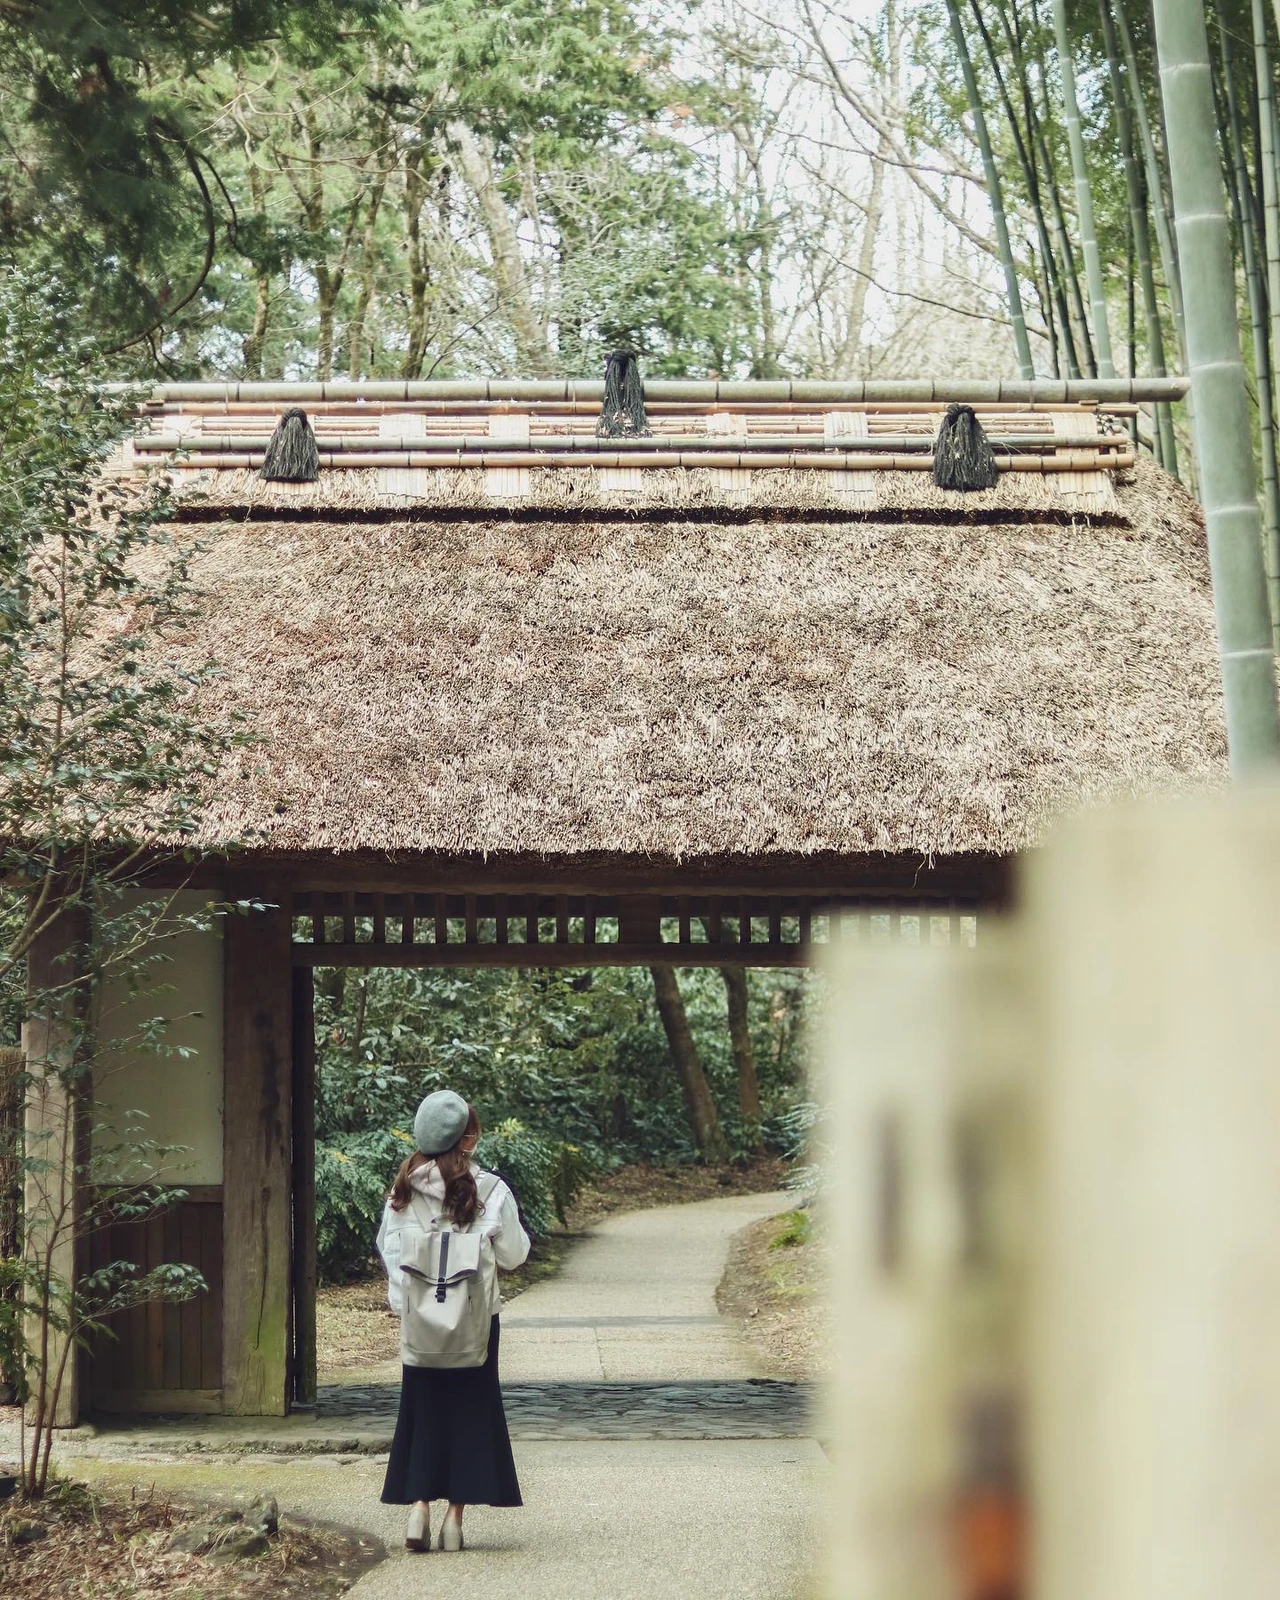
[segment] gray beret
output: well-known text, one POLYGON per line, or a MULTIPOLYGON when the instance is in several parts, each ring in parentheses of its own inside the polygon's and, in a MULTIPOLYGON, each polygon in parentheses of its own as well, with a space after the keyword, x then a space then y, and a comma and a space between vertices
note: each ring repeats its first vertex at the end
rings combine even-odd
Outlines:
POLYGON ((465 1133, 469 1119, 469 1108, 467 1102, 453 1091, 439 1090, 425 1097, 420 1104, 414 1117, 413 1128, 415 1140, 420 1151, 427 1156, 439 1155, 455 1146, 465 1133))

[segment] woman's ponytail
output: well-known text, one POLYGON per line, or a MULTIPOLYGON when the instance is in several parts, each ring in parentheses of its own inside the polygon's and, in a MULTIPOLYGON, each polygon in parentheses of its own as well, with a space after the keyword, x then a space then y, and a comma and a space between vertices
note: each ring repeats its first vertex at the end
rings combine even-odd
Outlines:
POLYGON ((481 1133, 481 1126, 474 1108, 469 1106, 468 1125, 456 1145, 436 1158, 441 1174, 445 1181, 444 1211, 457 1226, 464 1228, 469 1227, 479 1213, 480 1205, 477 1183, 471 1171, 471 1152, 481 1133), (470 1146, 465 1152, 462 1148, 463 1141, 470 1146))

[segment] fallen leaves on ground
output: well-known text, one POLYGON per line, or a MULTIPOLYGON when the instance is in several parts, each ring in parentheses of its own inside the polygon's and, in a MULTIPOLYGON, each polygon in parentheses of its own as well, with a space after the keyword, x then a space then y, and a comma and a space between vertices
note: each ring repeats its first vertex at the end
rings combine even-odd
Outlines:
POLYGON ((768 1192, 785 1187, 788 1169, 780 1158, 764 1157, 748 1161, 720 1165, 686 1164, 660 1167, 637 1164, 623 1166, 587 1184, 568 1211, 570 1230, 574 1232, 612 1213, 716 1198, 736 1194, 768 1192))
POLYGON ((738 1320, 771 1376, 801 1381, 822 1375, 829 1365, 829 1337, 824 1290, 825 1266, 823 1246, 814 1229, 807 1225, 807 1212, 763 1219, 745 1228, 735 1237, 717 1296, 718 1309, 738 1320))
POLYGON ((227 1562, 168 1548, 170 1538, 182 1525, 209 1516, 209 1507, 184 1504, 151 1489, 103 1492, 66 1479, 52 1486, 43 1501, 27 1504, 12 1499, 0 1505, 0 1591, 7 1600, 126 1600, 265 1600, 283 1596, 333 1597, 345 1591, 382 1553, 373 1541, 284 1516, 265 1554, 227 1562))

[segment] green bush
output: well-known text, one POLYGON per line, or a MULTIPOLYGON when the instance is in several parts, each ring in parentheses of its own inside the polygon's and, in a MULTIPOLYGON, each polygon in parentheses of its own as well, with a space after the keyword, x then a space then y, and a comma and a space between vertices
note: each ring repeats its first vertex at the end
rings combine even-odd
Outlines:
MULTIPOLYGON (((407 1131, 394 1130, 336 1134, 316 1148, 316 1211, 318 1272, 324 1282, 345 1281, 369 1272, 375 1261, 375 1241, 388 1190, 400 1163, 415 1147, 407 1131)), ((534 1239, 549 1235, 593 1167, 578 1147, 534 1136, 518 1119, 510 1118, 485 1133, 477 1150, 478 1164, 502 1175, 516 1194, 526 1229, 534 1239)))
POLYGON ((344 1281, 367 1274, 376 1259, 375 1241, 390 1184, 400 1164, 415 1146, 407 1133, 391 1131, 368 1131, 357 1133, 338 1134, 316 1148, 316 1217, 318 1274, 323 1281, 344 1281))
POLYGON ((516 1195, 527 1232, 535 1239, 550 1234, 557 1218, 564 1224, 566 1208, 593 1167, 576 1146, 535 1136, 517 1118, 508 1118, 484 1134, 477 1149, 477 1161, 484 1167, 503 1176, 516 1195))
POLYGON ((771 1250, 793 1248, 809 1242, 813 1229, 813 1216, 808 1210, 797 1209, 777 1219, 780 1227, 768 1245, 771 1250))

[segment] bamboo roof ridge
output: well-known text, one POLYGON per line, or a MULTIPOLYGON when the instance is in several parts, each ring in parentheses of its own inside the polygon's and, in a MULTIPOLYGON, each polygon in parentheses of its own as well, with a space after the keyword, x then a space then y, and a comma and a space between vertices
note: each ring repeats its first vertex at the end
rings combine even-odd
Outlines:
MULTIPOLYGON (((973 404, 1011 401, 1020 403, 1178 401, 1188 393, 1189 379, 1176 376, 1160 378, 990 380, 921 378, 888 380, 645 380, 646 406, 671 402, 705 403, 814 404, 900 401, 973 404)), ((339 380, 324 382, 183 382, 155 384, 150 397, 152 405, 176 401, 269 401, 281 404, 328 400, 399 401, 410 400, 551 402, 581 400, 599 406, 605 392, 602 380, 481 379, 477 380, 339 380)), ((106 389, 121 393, 130 386, 112 384, 106 389)))
MULTIPOLYGON (((212 657, 222 674, 201 688, 211 714, 237 710, 261 736, 218 774, 198 844, 251 838, 262 851, 699 860, 905 853, 927 859, 967 853, 1007 854, 1035 842, 1057 811, 1099 799, 1225 778, 1225 738, 1203 525, 1193 499, 1147 459, 1097 472, 1004 472, 994 488, 967 495, 937 489, 926 472, 510 466, 427 472, 416 487, 395 489, 397 468, 324 469, 315 483, 265 484, 252 470, 181 469, 204 498, 179 501, 180 517, 201 521, 198 622, 163 648, 192 663, 212 657)), ((1104 433, 1096 410, 1076 415, 1031 413, 1026 421, 1071 449, 1104 433)), ((867 418, 867 426, 917 433, 937 425, 919 409, 867 418)), ((458 431, 456 409, 429 421, 458 431)), ((546 425, 564 427, 563 403, 546 425)))
POLYGON ((647 431, 622 437, 598 437, 601 384, 578 381, 160 385, 143 405, 125 467, 166 464, 182 494, 198 498, 207 511, 242 509, 248 514, 342 512, 439 514, 493 506, 544 512, 736 508, 874 513, 878 510, 941 510, 927 478, 950 395, 964 395, 980 414, 999 474, 1042 480, 1042 491, 990 489, 967 509, 1009 510, 1041 502, 1067 515, 1116 513, 1112 476, 1135 463, 1130 426, 1143 398, 1182 392, 1182 379, 1103 382, 653 383, 646 386, 647 431), (316 449, 317 479, 300 482, 265 481, 263 472, 272 430, 297 401, 306 401, 316 449))

